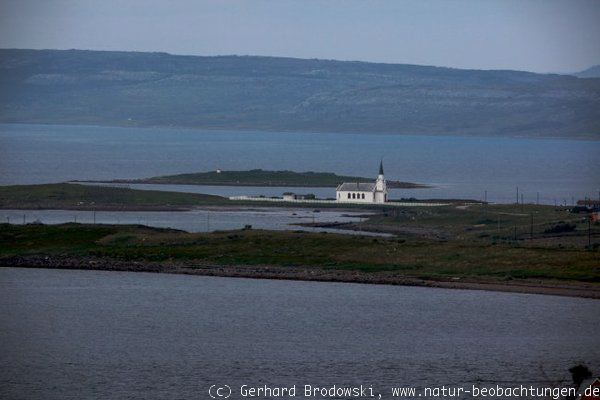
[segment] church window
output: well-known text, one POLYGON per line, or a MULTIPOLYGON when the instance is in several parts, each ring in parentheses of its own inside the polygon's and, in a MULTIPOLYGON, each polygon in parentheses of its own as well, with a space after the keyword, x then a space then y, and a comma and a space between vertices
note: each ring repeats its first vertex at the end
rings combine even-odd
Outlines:
POLYGON ((349 200, 351 197, 351 193, 347 193, 349 194, 347 196, 349 200))
POLYGON ((362 195, 362 199, 365 199, 365 195, 364 192, 362 195))

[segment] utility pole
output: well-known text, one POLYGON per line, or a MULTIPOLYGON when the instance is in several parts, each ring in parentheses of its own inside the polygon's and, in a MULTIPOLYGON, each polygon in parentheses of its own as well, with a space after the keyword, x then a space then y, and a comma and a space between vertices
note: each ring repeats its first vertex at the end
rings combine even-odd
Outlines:
POLYGON ((487 215, 487 204, 488 206, 487 199, 487 190, 485 190, 484 195, 484 199, 485 203, 484 204, 484 215, 488 216, 487 215))
POLYGON ((591 244, 591 221, 592 219, 591 214, 588 218, 588 249, 590 250, 592 249, 591 244))
POLYGON ((530 221, 530 239, 533 239, 533 213, 531 213, 530 218, 531 216, 530 221))
POLYGON ((500 237, 500 220, 498 215, 497 222, 497 235, 499 239, 500 237))
POLYGON ((517 185, 516 190, 516 204, 519 204, 519 189, 517 185))
POLYGON ((521 192, 521 211, 523 211, 523 206, 524 202, 523 198, 523 194, 521 192))

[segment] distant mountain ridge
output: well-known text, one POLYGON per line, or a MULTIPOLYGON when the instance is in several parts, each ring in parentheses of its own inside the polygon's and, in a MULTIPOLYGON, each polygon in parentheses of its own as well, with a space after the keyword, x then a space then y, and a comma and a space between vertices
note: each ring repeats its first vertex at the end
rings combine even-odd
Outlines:
POLYGON ((0 122, 142 126, 168 126, 223 129, 421 134, 514 135, 533 137, 556 136, 600 138, 600 79, 580 79, 574 76, 513 71, 466 70, 415 65, 249 56, 180 56, 163 53, 117 52, 74 50, 32 50, 4 49, 0 52, 0 122))
POLYGON ((575 74, 574 75, 580 78, 600 78, 600 65, 596 65, 584 70, 579 72, 575 74))

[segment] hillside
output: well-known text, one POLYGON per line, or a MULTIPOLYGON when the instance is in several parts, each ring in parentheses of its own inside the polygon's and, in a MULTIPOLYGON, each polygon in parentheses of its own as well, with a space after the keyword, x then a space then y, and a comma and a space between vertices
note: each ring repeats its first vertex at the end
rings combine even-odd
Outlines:
POLYGON ((574 75, 580 78, 600 78, 600 65, 596 65, 575 74, 574 75))
POLYGON ((35 50, 0 50, 0 122, 119 125, 124 126, 168 126, 227 129, 286 130, 388 133, 600 137, 600 79, 582 79, 565 75, 545 75, 526 72, 466 70, 399 64, 385 64, 290 58, 225 56, 217 57, 180 56, 159 53, 35 50))

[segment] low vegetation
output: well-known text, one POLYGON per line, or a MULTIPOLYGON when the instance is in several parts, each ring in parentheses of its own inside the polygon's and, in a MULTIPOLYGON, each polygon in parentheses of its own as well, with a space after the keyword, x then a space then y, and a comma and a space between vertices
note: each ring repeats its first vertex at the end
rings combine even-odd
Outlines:
POLYGON ((0 208, 7 209, 49 209, 114 210, 182 210, 203 205, 217 205, 227 203, 228 199, 218 196, 211 195, 156 191, 137 190, 121 187, 110 187, 60 183, 58 184, 0 186, 0 208))
POLYGON ((387 209, 359 224, 362 230, 390 233, 402 237, 414 237, 442 241, 455 240, 496 244, 501 243, 510 243, 522 246, 567 247, 576 247, 583 248, 588 244, 588 232, 593 243, 600 235, 600 228, 597 223, 591 224, 589 233, 588 230, 588 214, 571 213, 567 207, 556 208, 551 206, 527 204, 523 205, 505 204, 494 205, 473 203, 460 205, 456 204, 440 207, 411 207, 387 209))
POLYGON ((437 241, 414 238, 379 238, 321 233, 245 230, 209 233, 192 233, 139 226, 91 225, 66 224, 49 226, 39 225, 4 225, 0 226, 0 261, 16 257, 37 256, 76 257, 84 260, 88 257, 131 262, 155 262, 250 266, 264 265, 335 270, 353 270, 370 273, 394 273, 422 279, 479 278, 496 280, 529 279, 600 282, 600 266, 598 262, 598 253, 577 248, 538 246, 516 246, 509 243, 489 243, 464 240, 437 241))
MULTIPOLYGON (((598 251, 600 224, 590 223, 587 213, 572 213, 569 209, 538 205, 495 205, 471 203, 457 203, 440 207, 410 207, 384 208, 371 206, 360 222, 336 224, 327 227, 385 233, 392 237, 373 237, 309 232, 244 230, 209 233, 190 233, 166 229, 156 229, 142 226, 65 224, 61 225, 0 225, 0 265, 13 265, 16 258, 36 257, 40 260, 49 257, 68 258, 77 266, 87 268, 90 260, 127 263, 162 263, 166 265, 209 266, 240 267, 272 266, 283 269, 300 267, 316 271, 345 271, 354 280, 353 271, 375 277, 383 274, 429 280, 483 280, 501 282, 520 280, 538 282, 585 282, 591 286, 600 283, 600 259, 598 251)), ((220 206, 241 204, 216 196, 68 184, 0 187, 0 208, 181 209, 203 205, 220 206)))

